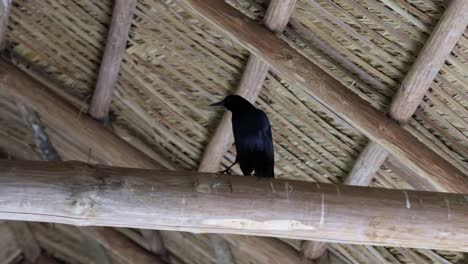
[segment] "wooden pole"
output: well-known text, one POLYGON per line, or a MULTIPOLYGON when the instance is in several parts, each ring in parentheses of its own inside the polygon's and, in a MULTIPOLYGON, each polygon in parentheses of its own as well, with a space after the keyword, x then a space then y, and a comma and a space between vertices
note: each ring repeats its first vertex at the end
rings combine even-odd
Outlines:
POLYGON ((6 45, 6 36, 8 27, 9 13, 11 4, 11 0, 4 0, 0 1, 0 51, 4 50, 6 45))
MULTIPOLYGON (((222 158, 227 150, 234 142, 232 132, 231 113, 226 111, 211 140, 207 146, 204 153, 198 170, 205 172, 213 172, 219 169, 222 158)), ((235 93, 244 97, 252 103, 256 101, 268 72, 270 66, 255 55, 251 55, 248 60, 247 64, 240 82, 235 93)), ((269 5, 264 20, 264 24, 268 29, 277 34, 282 33, 288 22, 294 7, 296 0, 272 0, 269 5)))
POLYGON ((102 61, 96 85, 89 110, 89 114, 96 119, 101 120, 107 119, 114 89, 117 84, 117 80, 123 58, 134 11, 136 4, 136 0, 115 0, 114 3, 112 18, 102 61))
MULTIPOLYGON (((426 92, 429 88, 437 73, 443 65, 446 59, 466 28, 468 21, 468 2, 464 0, 452 0, 429 38, 408 73, 403 80, 400 88, 392 102, 389 113, 391 117, 400 122, 405 123, 411 118, 426 92)), ((344 181, 345 185, 368 186, 371 182, 375 174, 383 164, 390 154, 381 146, 371 141, 361 153, 349 174, 344 181)), ((326 243, 315 241, 305 243, 307 250, 305 252, 311 259, 317 259, 323 254, 327 247, 326 243)), ((448 187, 447 191, 451 192, 456 191, 448 186, 440 186, 444 188, 448 187)), ((437 186, 433 186, 429 189, 437 190, 437 186)), ((420 186, 424 180, 420 179, 418 181, 420 186)), ((412 176, 410 180, 415 180, 412 176)))
POLYGON ((272 33, 248 19, 242 14, 223 1, 215 0, 182 0, 181 2, 238 42, 254 54, 266 62, 291 85, 297 85, 316 98, 320 102, 341 115, 343 119, 357 128, 369 138, 386 149, 392 155, 399 158, 403 163, 422 177, 427 179, 440 190, 445 189, 441 186, 448 186, 461 193, 468 193, 468 182, 464 173, 415 138, 412 134, 400 127, 398 123, 392 120, 374 108, 368 103, 336 80, 272 33))
MULTIPOLYGON (((388 114, 398 122, 405 123, 411 118, 430 86, 436 75, 443 65, 445 61, 468 25, 468 2, 465 0, 452 0, 443 14, 433 32, 428 39, 408 73, 403 80, 399 90, 393 100, 388 114)), ((365 186, 369 185, 375 174, 385 161, 389 154, 385 149, 374 142, 370 142, 359 157, 351 172, 345 181, 346 184, 365 186)), ((457 191, 449 186, 442 185, 441 187, 451 192, 457 191)))
POLYGON ((79 162, 2 161, 0 163, 0 219, 53 222, 76 225, 113 226, 198 232, 224 233, 269 236, 346 243, 468 251, 468 236, 467 231, 468 204, 466 195, 347 186, 236 176, 223 176, 207 173, 180 172, 123 168, 119 167, 96 166, 79 162))

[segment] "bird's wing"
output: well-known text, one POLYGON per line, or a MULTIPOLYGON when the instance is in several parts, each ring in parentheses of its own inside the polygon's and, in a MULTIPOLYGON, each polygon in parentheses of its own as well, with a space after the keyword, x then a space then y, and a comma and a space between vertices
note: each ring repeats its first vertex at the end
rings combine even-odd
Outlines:
POLYGON ((255 170, 255 174, 259 176, 269 177, 273 177, 274 157, 274 152, 270 124, 266 114, 260 110, 248 112, 248 115, 233 116, 233 128, 237 153, 237 158, 240 164, 244 164, 248 171, 255 170))

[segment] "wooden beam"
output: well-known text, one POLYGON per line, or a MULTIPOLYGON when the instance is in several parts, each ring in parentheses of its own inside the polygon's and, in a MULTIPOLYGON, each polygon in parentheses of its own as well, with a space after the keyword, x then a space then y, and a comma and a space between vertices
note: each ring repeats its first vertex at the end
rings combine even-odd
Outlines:
MULTIPOLYGON (((452 0, 443 14, 433 32, 428 39, 411 68, 403 80, 399 90, 393 100, 389 111, 389 115, 399 122, 406 123, 413 115, 435 77, 466 28, 468 24, 468 2, 465 0, 452 0)), ((385 161, 389 154, 386 149, 371 141, 359 157, 351 172, 345 181, 346 184, 368 186, 375 174, 385 161)), ((439 186, 450 192, 458 191, 449 184, 439 186)))
POLYGON ((413 64, 407 75, 405 76, 397 93, 391 104, 389 113, 392 118, 400 122, 405 123, 409 120, 416 110, 437 74, 444 64, 456 44, 468 25, 468 2, 465 0, 451 0, 443 15, 413 64))
MULTIPOLYGON (((231 115, 230 111, 226 111, 211 140, 207 146, 204 153, 198 170, 205 172, 213 172, 219 169, 222 158, 227 150, 234 142, 232 132, 231 115)), ((248 60, 247 64, 240 82, 235 93, 247 99, 252 103, 256 101, 268 72, 270 66, 255 55, 251 55, 248 60)), ((296 0, 272 0, 269 5, 264 20, 264 26, 276 34, 281 34, 288 22, 294 7, 296 0)))
POLYGON ((105 49, 100 68, 97 83, 94 92, 89 110, 89 114, 96 119, 101 120, 107 119, 114 89, 117 84, 118 75, 123 58, 134 11, 136 7, 136 0, 115 0, 114 3, 112 18, 109 31, 105 49))
MULTIPOLYGON (((466 28, 468 21, 466 14, 468 11, 468 2, 464 0, 452 0, 429 38, 406 76, 403 80, 400 88, 392 102, 389 113, 391 117, 400 122, 405 123, 411 118, 431 84, 435 77, 466 28)), ((358 158, 351 171, 345 179, 344 184, 360 186, 369 186, 374 176, 386 160, 389 154, 384 148, 374 142, 370 141, 358 158)), ((305 242, 307 250, 304 254, 313 259, 318 259, 325 251, 329 244, 316 241, 305 242)), ((421 186, 425 180, 421 179, 417 179, 418 183, 414 186, 421 186)), ((410 177, 409 180, 414 182, 414 177, 410 177)), ((450 188, 446 191, 456 191, 450 188)), ((426 190, 428 184, 424 184, 426 190)), ((437 189, 434 185, 431 189, 437 189)), ((413 176, 410 174, 402 174, 404 175, 413 176)), ((439 186, 444 188, 447 186, 439 186)))
POLYGON ((468 227, 468 203, 465 195, 336 185, 238 176, 224 176, 208 173, 180 172, 136 169, 92 165, 80 162, 2 161, 0 165, 0 219, 53 222, 76 225, 111 226, 186 231, 270 236, 332 242, 439 249, 444 250, 468 251, 468 235, 465 231, 468 227))
MULTIPOLYGON (((104 128, 100 123, 85 115, 54 94, 48 91, 47 87, 35 80, 19 69, 4 60, 0 59, 0 87, 35 111, 39 113, 43 122, 50 129, 57 131, 61 131, 70 138, 73 139, 75 144, 84 148, 89 149, 95 159, 102 164, 121 166, 160 169, 165 169, 162 165, 164 161, 154 161, 150 158, 118 137, 110 131, 104 128)), ((89 152, 85 150, 84 153, 89 152)))
POLYGON ((440 190, 444 190, 443 186, 448 186, 457 192, 468 193, 468 181, 465 174, 415 138, 412 134, 405 130, 396 122, 392 120, 374 108, 368 103, 336 80, 272 33, 247 18, 242 14, 221 0, 181 0, 188 8, 207 20, 271 66, 273 70, 291 85, 295 85, 301 87, 323 104, 336 112, 346 121, 351 124, 372 140, 383 147, 392 155, 399 158, 403 163, 422 177, 426 177, 435 186, 440 190))
POLYGON ((0 2, 0 51, 4 50, 6 46, 6 38, 8 26, 9 14, 10 9, 11 5, 11 0, 3 0, 1 1, 0 2))

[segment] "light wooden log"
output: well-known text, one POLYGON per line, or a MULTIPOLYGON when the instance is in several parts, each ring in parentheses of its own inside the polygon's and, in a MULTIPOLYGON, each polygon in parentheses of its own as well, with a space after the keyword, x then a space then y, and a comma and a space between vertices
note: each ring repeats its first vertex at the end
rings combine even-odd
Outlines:
MULTIPOLYGON (((443 65, 445 61, 468 25, 468 2, 464 0, 452 0, 432 33, 428 39, 408 73, 403 80, 401 86, 392 102, 389 113, 391 117, 400 122, 405 123, 411 118, 430 86, 436 75, 443 65)), ((370 183, 375 174, 385 161, 389 154, 385 149, 374 142, 370 142, 358 158, 352 170, 344 182, 348 184, 366 186, 370 183)), ((457 191, 448 186, 441 185, 443 189, 448 188, 447 191, 457 191)))
POLYGON ((369 142, 356 161, 350 174, 345 178, 344 183, 348 185, 365 186, 369 186, 375 174, 380 168, 387 158, 388 156, 388 152, 377 144, 373 142, 369 142))
POLYGON ((0 59, 0 87, 5 90, 32 109, 40 114, 42 121, 51 129, 58 131, 62 131, 68 137, 73 139, 75 144, 91 150, 92 155, 96 158, 99 163, 103 164, 132 167, 164 169, 164 167, 144 154, 124 141, 108 130, 103 128, 101 124, 84 114, 80 114, 80 111, 71 106, 60 98, 49 92, 45 86, 30 77, 21 70, 5 61, 0 59))
MULTIPOLYGON (((468 11, 468 2, 464 0, 452 0, 429 38, 408 73, 403 80, 399 90, 392 102, 389 113, 391 117, 400 122, 405 123, 411 118, 431 84, 435 77, 466 28, 468 21, 466 14, 468 11)), ((349 185, 368 186, 389 155, 389 153, 381 146, 371 141, 361 153, 353 167, 353 168, 344 181, 344 183, 349 185)), ((318 259, 323 253, 327 247, 327 243, 317 242, 310 242, 308 246, 309 250, 308 254, 314 259, 318 259)), ((424 179, 415 179, 413 173, 404 173, 412 183, 413 185, 423 189, 431 189, 437 188, 429 183, 424 179)), ((455 191, 449 188, 448 191, 455 191)))
POLYGON ((466 195, 347 186, 238 176, 223 176, 207 173, 181 172, 134 169, 117 167, 95 166, 80 162, 61 162, 15 161, 1 160, 0 165, 0 219, 55 222, 75 225, 114 226, 155 229, 268 236, 333 242, 468 251, 468 235, 465 231, 468 227, 468 203, 466 195))
MULTIPOLYGON (((227 150, 234 142, 232 132, 231 115, 230 111, 226 111, 211 140, 207 146, 204 153, 198 170, 205 172, 213 172, 219 169, 222 158, 227 150)), ((255 55, 251 55, 248 60, 247 64, 240 82, 235 93, 247 99, 252 103, 256 101, 268 72, 270 66, 255 55)), ((265 27, 277 34, 282 32, 286 26, 295 4, 296 0, 272 0, 269 5, 265 16, 264 23, 265 27)))
POLYGON ((429 179, 441 191, 445 185, 457 192, 468 193, 468 182, 464 173, 419 141, 396 122, 392 120, 374 108, 368 103, 336 80, 272 33, 248 19, 242 14, 223 1, 215 0, 181 0, 182 3, 238 42, 251 52, 270 65, 273 70, 292 85, 300 86, 323 104, 341 115, 343 119, 358 129, 373 141, 382 146, 392 155, 399 158, 403 163, 422 177, 429 179))
POLYGON ((109 31, 105 49, 100 68, 97 83, 94 92, 89 110, 91 116, 99 120, 103 120, 107 119, 112 99, 113 92, 117 83, 118 76, 123 58, 134 11, 136 6, 136 0, 115 0, 114 3, 112 18, 109 31))
POLYGON ((4 50, 6 46, 6 38, 8 26, 9 14, 10 9, 11 5, 11 0, 3 0, 1 1, 0 2, 0 51, 4 50))
POLYGON ((408 73, 403 80, 397 93, 391 104, 389 113, 392 118, 400 122, 405 123, 411 118, 437 74, 445 62, 450 53, 467 27, 468 23, 468 1, 464 0, 451 0, 447 8, 438 23, 433 32, 428 39, 408 73))

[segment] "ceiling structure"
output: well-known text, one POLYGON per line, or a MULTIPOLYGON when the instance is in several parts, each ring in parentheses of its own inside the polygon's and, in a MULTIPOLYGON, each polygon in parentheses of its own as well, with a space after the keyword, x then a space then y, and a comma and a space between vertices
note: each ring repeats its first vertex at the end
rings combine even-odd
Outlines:
MULTIPOLYGON (((229 5, 254 21, 262 22, 277 34, 277 38, 263 45, 249 34, 250 30, 259 38, 273 36, 250 21, 223 24, 223 18, 228 13, 223 1, 139 1, 134 5, 117 0, 127 19, 133 10, 133 20, 120 19, 118 28, 129 28, 128 41, 126 31, 108 30, 118 6, 109 1, 35 1, 17 0, 11 4, 5 45, 8 62, 1 62, 2 68, 0 148, 4 157, 14 159, 53 159, 44 154, 37 128, 50 139, 49 145, 56 149, 60 160, 72 159, 118 166, 210 171, 219 170, 215 157, 224 165, 230 164, 236 156, 229 139, 216 139, 216 129, 223 114, 207 106, 236 90, 255 101, 270 117, 275 142, 277 178, 330 183, 351 183, 376 187, 464 192, 463 176, 468 170, 468 110, 468 35, 463 1, 362 0, 226 1, 229 5), (425 95, 412 118, 398 118, 392 99, 402 83, 411 83, 413 71, 423 72, 425 68, 416 68, 415 58, 427 50, 428 57, 438 51, 427 48, 429 44, 445 47, 445 53, 430 59, 440 63, 435 68, 435 80, 420 89, 425 95), (108 54, 110 65, 119 65, 119 51, 123 56, 122 66, 113 69, 117 83, 111 97, 110 114, 103 126, 92 121, 76 124, 56 118, 64 108, 75 107, 77 115, 85 115, 91 104, 103 104, 93 94, 101 72, 106 76, 112 76, 112 69, 103 68, 108 54), (336 111, 340 104, 326 97, 339 86, 346 88, 355 105, 348 106, 345 96, 342 109, 362 109, 368 103, 382 122, 378 130, 370 131, 364 115, 361 122, 351 117, 353 112, 336 111), (453 32, 451 41, 444 42, 447 36, 433 34, 445 11, 445 19, 456 18, 440 32, 453 32), (355 160, 370 152, 382 156, 371 163, 376 168, 368 168, 355 160), (28 87, 13 89, 16 78, 23 80, 29 76, 41 81, 42 86, 26 82, 28 87), (107 34, 120 34, 127 45, 106 45, 107 34), (424 164, 425 157, 440 157, 441 173, 424 164), (41 105, 39 87, 47 87, 50 100, 49 105, 41 105), (383 114, 389 109, 392 117, 407 123, 402 130, 383 114), (398 156, 389 157, 376 143, 368 143, 367 136, 398 156), (348 179, 354 175, 371 175, 359 184, 348 179), (8 64, 15 64, 23 70, 12 74, 8 64), (268 52, 268 47, 285 47, 286 42, 291 48, 268 52), (246 32, 234 30, 236 25, 243 25, 246 32), (400 139, 413 144, 397 146, 400 139), (38 111, 38 117, 31 119, 31 110, 38 111), (83 134, 80 126, 87 128, 89 133, 83 134), (273 8, 282 4, 293 8, 273 8)), ((8 243, 0 253, 7 264, 29 260, 80 263, 138 263, 153 262, 186 263, 296 263, 305 260, 302 256, 340 263, 466 263, 466 254, 436 250, 333 244, 237 235, 199 235, 181 232, 102 228, 79 228, 55 224, 1 222, 0 232, 8 243), (22 243, 24 236, 34 237, 22 243)), ((99 86, 113 88, 113 79, 109 79, 99 86)), ((218 130, 229 131, 229 126, 219 124, 218 130)))

